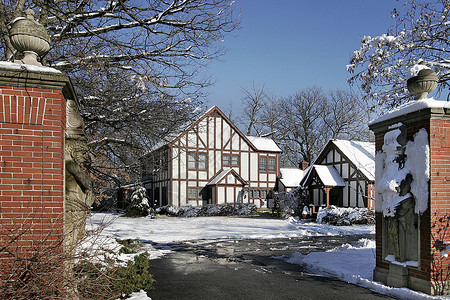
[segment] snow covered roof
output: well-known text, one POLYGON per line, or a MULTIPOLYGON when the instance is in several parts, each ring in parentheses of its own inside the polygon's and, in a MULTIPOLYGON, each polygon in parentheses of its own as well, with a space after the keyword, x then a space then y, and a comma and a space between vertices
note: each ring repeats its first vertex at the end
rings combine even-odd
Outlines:
POLYGON ((399 106, 380 117, 370 122, 369 125, 373 125, 379 123, 417 111, 428 108, 445 108, 450 109, 450 102, 444 101, 439 101, 432 98, 429 98, 421 100, 411 101, 399 106))
POLYGON ((272 139, 268 138, 252 136, 246 136, 247 139, 260 151, 280 152, 282 152, 282 151, 272 139))
POLYGON ((305 174, 306 174, 303 170, 296 168, 280 168, 281 177, 280 178, 281 183, 286 187, 295 187, 299 186, 300 182, 305 174))
POLYGON ((322 182, 325 186, 346 186, 346 184, 333 166, 315 165, 314 164, 313 168, 322 182))
POLYGON ((375 144, 372 142, 365 142, 349 140, 333 140, 332 143, 334 143, 342 152, 355 166, 359 170, 370 180, 375 180, 375 144))

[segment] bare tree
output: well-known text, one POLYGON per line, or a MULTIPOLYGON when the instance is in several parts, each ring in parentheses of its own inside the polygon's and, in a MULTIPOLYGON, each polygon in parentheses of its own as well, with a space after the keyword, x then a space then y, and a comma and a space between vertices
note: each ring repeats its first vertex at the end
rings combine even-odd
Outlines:
POLYGON ((369 114, 362 101, 353 94, 342 90, 335 90, 325 94, 320 87, 314 86, 300 90, 292 96, 275 101, 270 101, 266 103, 261 123, 263 132, 268 132, 283 150, 282 159, 282 164, 286 166, 297 166, 302 159, 312 162, 328 140, 341 138, 363 140, 369 140, 371 136, 367 126, 369 114))
POLYGON ((387 108, 393 107, 405 102, 409 96, 406 87, 406 82, 408 75, 408 70, 417 63, 423 62, 437 71, 440 83, 439 87, 441 91, 448 87, 448 83, 450 79, 450 62, 449 58, 450 50, 449 44, 450 29, 449 22, 450 2, 446 0, 420 0, 418 1, 408 1, 400 8, 394 9, 392 13, 397 22, 397 26, 391 29, 385 34, 376 37, 364 36, 361 40, 361 48, 355 51, 347 68, 353 75, 348 79, 350 83, 359 85, 364 93, 367 101, 372 103, 373 107, 380 105, 387 108))
POLYGON ((307 161, 311 162, 322 146, 326 137, 326 133, 322 118, 322 111, 326 104, 326 96, 319 87, 315 86, 298 91, 295 95, 285 98, 280 101, 280 108, 279 112, 282 117, 280 121, 276 126, 277 130, 276 139, 284 152, 284 164, 297 165, 302 158, 307 161))
POLYGON ((170 131, 196 116, 197 108, 201 106, 202 88, 210 84, 209 79, 200 73, 201 66, 225 53, 220 41, 238 26, 238 17, 234 12, 234 1, 210 0, 101 0, 97 1, 89 0, 72 1, 68 0, 1 0, 0 5, 0 55, 5 59, 20 58, 22 53, 15 53, 9 39, 9 23, 21 15, 26 7, 39 13, 39 20, 49 31, 51 38, 51 50, 44 60, 46 64, 66 72, 71 76, 81 102, 81 111, 86 123, 86 129, 90 139, 92 162, 90 166, 98 195, 111 196, 116 187, 138 177, 139 167, 137 158, 147 151, 170 131))
POLYGON ((322 118, 324 123, 327 128, 329 138, 334 139, 341 138, 361 140, 368 140, 371 136, 368 125, 370 115, 367 107, 364 102, 359 99, 356 95, 347 91, 338 89, 330 91, 327 99, 327 103, 322 112, 322 118))
POLYGON ((268 96, 265 89, 264 85, 260 87, 252 83, 252 86, 249 88, 242 88, 242 92, 244 93, 243 103, 244 101, 244 119, 246 119, 248 123, 246 130, 247 135, 255 134, 255 135, 259 136, 263 133, 262 125, 264 116, 263 114, 263 110, 268 100, 268 96))

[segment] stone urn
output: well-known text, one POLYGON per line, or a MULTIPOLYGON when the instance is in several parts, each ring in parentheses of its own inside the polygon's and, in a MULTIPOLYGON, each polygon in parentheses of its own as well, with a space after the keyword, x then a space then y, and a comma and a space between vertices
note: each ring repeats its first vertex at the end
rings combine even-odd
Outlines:
POLYGON ((12 23, 10 33, 11 44, 16 50, 23 53, 24 57, 21 61, 21 63, 36 65, 43 65, 38 62, 38 57, 42 57, 46 55, 50 48, 50 37, 44 26, 40 24, 34 19, 35 15, 34 11, 28 8, 25 12, 26 17, 17 19, 12 23))
POLYGON ((410 93, 415 96, 416 100, 424 99, 427 98, 428 94, 429 93, 436 89, 438 80, 437 74, 433 70, 429 69, 423 69, 418 72, 418 75, 411 78, 407 80, 407 87, 410 93))

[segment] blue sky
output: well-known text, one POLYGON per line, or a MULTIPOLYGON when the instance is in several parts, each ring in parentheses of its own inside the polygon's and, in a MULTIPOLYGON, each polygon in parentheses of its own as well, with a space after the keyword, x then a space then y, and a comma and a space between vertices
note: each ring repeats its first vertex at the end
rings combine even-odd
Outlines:
POLYGON ((231 106, 234 111, 239 110, 243 98, 242 87, 249 87, 254 83, 265 88, 277 97, 286 97, 301 89, 315 85, 322 87, 325 91, 338 88, 349 89, 346 79, 349 75, 346 68, 354 50, 358 50, 361 37, 365 35, 375 36, 386 32, 395 23, 390 14, 393 8, 401 6, 401 2, 393 0, 319 0, 312 1, 290 0, 237 0, 235 5, 241 12, 241 29, 233 33, 224 40, 224 45, 229 51, 219 60, 212 63, 204 70, 216 82, 209 90, 207 106, 217 105, 224 110, 229 110, 231 106))

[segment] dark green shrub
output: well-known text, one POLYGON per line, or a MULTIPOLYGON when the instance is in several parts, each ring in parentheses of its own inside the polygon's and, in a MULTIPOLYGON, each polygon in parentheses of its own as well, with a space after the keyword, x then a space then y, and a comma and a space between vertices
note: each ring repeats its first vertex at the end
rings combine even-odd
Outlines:
POLYGON ((145 252, 135 256, 133 261, 129 261, 126 266, 114 266, 114 264, 107 266, 99 263, 95 263, 85 260, 76 264, 74 268, 74 273, 78 283, 77 288, 81 299, 117 299, 123 295, 127 295, 142 290, 151 290, 154 282, 153 276, 149 273, 149 262, 148 253, 145 252))

